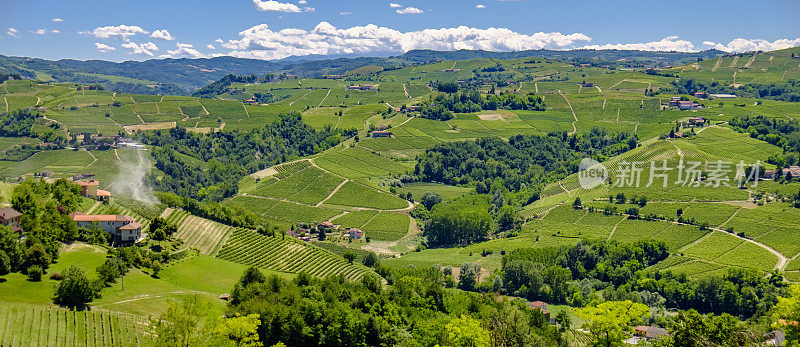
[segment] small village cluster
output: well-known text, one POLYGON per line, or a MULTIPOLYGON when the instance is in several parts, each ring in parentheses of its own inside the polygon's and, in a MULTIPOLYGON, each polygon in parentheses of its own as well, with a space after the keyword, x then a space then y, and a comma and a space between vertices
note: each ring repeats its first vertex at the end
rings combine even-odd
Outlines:
MULTIPOLYGON (((662 107, 667 108, 671 108, 681 110, 699 110, 705 108, 705 106, 701 104, 694 101, 686 100, 682 100, 682 98, 678 96, 671 98, 667 104, 662 104, 662 107)), ((705 92, 697 92, 693 94, 696 98, 707 99, 728 99, 737 98, 737 96, 732 94, 712 94, 705 92)))
POLYGON ((352 240, 359 240, 364 237, 364 233, 362 230, 355 228, 344 228, 339 225, 335 225, 329 221, 325 221, 314 225, 301 225, 297 228, 292 229, 286 232, 287 235, 303 241, 310 241, 319 238, 310 235, 315 234, 325 233, 325 235, 334 234, 339 234, 352 240))

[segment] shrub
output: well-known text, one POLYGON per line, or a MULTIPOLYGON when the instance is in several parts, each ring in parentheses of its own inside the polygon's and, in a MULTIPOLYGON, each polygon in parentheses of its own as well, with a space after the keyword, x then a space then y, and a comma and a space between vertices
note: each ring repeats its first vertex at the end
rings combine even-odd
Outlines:
POLYGON ((31 266, 27 269, 27 273, 29 280, 38 282, 39 280, 40 282, 43 275, 43 271, 41 267, 37 265, 33 265, 35 266, 31 266))

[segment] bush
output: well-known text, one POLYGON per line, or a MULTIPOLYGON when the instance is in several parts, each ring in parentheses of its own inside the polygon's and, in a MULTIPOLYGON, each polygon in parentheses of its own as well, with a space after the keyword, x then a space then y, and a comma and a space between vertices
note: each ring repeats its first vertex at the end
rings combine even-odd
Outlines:
POLYGON ((363 261, 363 265, 367 266, 368 267, 374 267, 378 262, 377 255, 373 252, 368 252, 366 256, 364 257, 363 261))
POLYGON ((43 270, 40 266, 36 265, 29 267, 27 270, 28 279, 31 281, 37 281, 35 282, 41 281, 42 275, 43 277, 43 270))
POLYGON ((64 279, 56 286, 53 300, 57 304, 63 305, 69 307, 83 307, 94 299, 97 294, 94 287, 87 277, 83 270, 73 265, 64 272, 64 279))

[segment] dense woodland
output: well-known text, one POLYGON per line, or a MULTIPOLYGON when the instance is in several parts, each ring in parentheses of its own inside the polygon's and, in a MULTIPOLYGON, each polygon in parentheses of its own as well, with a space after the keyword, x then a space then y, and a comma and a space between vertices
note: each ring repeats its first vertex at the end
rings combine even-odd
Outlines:
POLYGON ((777 297, 784 292, 784 286, 779 275, 775 274, 763 278, 754 270, 733 269, 721 276, 712 276, 691 280, 685 274, 679 275, 666 271, 655 271, 645 269, 667 258, 669 251, 665 244, 659 241, 642 241, 632 244, 583 241, 573 247, 528 249, 524 248, 513 251, 503 257, 502 282, 506 292, 533 300, 545 300, 566 303, 577 307, 596 304, 601 297, 606 300, 629 300, 650 306, 685 310, 694 309, 702 313, 728 314, 744 318, 766 314, 777 301, 777 297))
POLYGON ((771 84, 750 83, 742 85, 738 87, 734 87, 718 82, 712 82, 706 83, 692 79, 681 78, 681 79, 671 82, 671 86, 667 88, 660 88, 659 93, 687 94, 691 95, 697 92, 702 92, 726 94, 733 94, 740 97, 769 99, 774 100, 793 102, 800 102, 800 81, 794 80, 789 80, 781 84, 769 83, 771 84))
POLYGON ((48 184, 40 180, 27 180, 16 186, 10 199, 12 207, 22 214, 20 225, 26 232, 26 237, 20 240, 16 232, 5 226, 0 227, 0 274, 19 271, 40 276, 58 257, 58 250, 61 242, 69 242, 75 240, 94 240, 97 234, 88 230, 79 230, 74 222, 67 216, 78 208, 79 190, 77 185, 72 184, 65 180, 59 180, 52 184, 48 184))
POLYGON ((733 118, 729 124, 736 130, 743 133, 747 133, 752 137, 772 144, 783 148, 784 153, 771 156, 768 160, 769 163, 774 164, 779 167, 785 167, 796 165, 800 162, 800 123, 796 120, 783 120, 759 116, 745 116, 733 118))
POLYGON ((292 282, 273 276, 266 277, 251 267, 243 276, 232 292, 229 313, 243 316, 257 314, 261 318, 257 334, 266 346, 281 342, 291 346, 417 345, 422 346, 442 345, 465 346, 478 346, 487 344, 491 340, 502 341, 503 345, 527 345, 537 341, 549 345, 558 345, 565 339, 556 326, 551 326, 540 311, 527 309, 524 301, 497 301, 491 296, 447 289, 441 285, 442 277, 436 274, 434 280, 408 276, 397 279, 392 287, 383 287, 379 278, 366 276, 357 284, 337 278, 316 279, 301 272, 292 282))
POLYGON ((473 141, 447 142, 428 149, 418 160, 414 173, 417 179, 426 182, 438 182, 454 185, 469 185, 476 186, 479 193, 486 193, 494 180, 502 180, 504 186, 513 192, 517 192, 544 184, 564 177, 576 171, 581 158, 592 157, 601 161, 608 157, 620 154, 637 146, 637 136, 626 133, 614 133, 594 127, 588 134, 551 133, 546 136, 530 135, 515 135, 507 141, 497 138, 484 138, 473 141))
POLYGON ((195 133, 179 127, 164 131, 157 131, 150 133, 140 133, 138 137, 145 144, 157 146, 152 153, 156 167, 166 175, 151 178, 157 190, 173 192, 183 196, 202 200, 206 199, 217 201, 232 196, 237 192, 239 180, 246 175, 282 162, 320 152, 338 144, 346 137, 352 136, 352 132, 328 129, 317 131, 304 123, 297 112, 278 117, 278 121, 267 125, 262 129, 247 131, 225 131, 208 134, 195 133))
POLYGON ((458 92, 458 85, 454 83, 442 83, 437 86, 438 90, 446 92, 434 94, 429 100, 422 104, 421 109, 422 117, 430 119, 446 121, 454 117, 453 113, 468 113, 477 112, 483 110, 496 110, 500 109, 541 111, 545 110, 545 105, 543 100, 540 96, 530 95, 521 96, 512 93, 500 94, 502 95, 488 94, 484 95, 477 91, 463 92, 458 92))

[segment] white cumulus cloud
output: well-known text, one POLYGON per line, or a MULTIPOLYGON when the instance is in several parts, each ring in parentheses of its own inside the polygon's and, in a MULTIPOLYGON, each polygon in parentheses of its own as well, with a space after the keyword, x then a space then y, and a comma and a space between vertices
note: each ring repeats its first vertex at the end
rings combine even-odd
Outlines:
POLYGON ((126 42, 121 45, 121 47, 132 50, 128 54, 145 54, 149 56, 153 56, 155 55, 151 52, 159 49, 154 43, 150 42, 138 44, 133 42, 126 42))
POLYGON ((56 22, 63 22, 65 21, 61 18, 52 18, 51 21, 56 22))
POLYGON ((52 32, 51 33, 55 34, 59 34, 62 32, 59 30, 55 29, 50 31, 52 32))
POLYGON ((17 32, 18 34, 18 30, 10 27, 7 31, 6 34, 13 37, 18 37, 17 32))
POLYGON ((261 11, 269 11, 286 12, 299 13, 303 11, 299 6, 289 3, 284 3, 273 0, 264 1, 260 0, 252 0, 257 9, 261 11))
POLYGON ((210 44, 209 43, 206 47, 209 49, 214 50, 217 48, 214 45, 210 44))
POLYGON ((800 38, 792 39, 778 39, 772 42, 762 39, 748 39, 738 38, 731 41, 727 44, 717 43, 710 41, 703 42, 704 46, 724 51, 737 53, 751 51, 767 51, 785 49, 800 46, 800 38))
POLYGON ((44 35, 48 32, 44 29, 37 29, 39 30, 31 31, 30 31, 31 33, 39 35, 44 35))
POLYGON ((424 11, 414 7, 404 7, 406 8, 396 10, 395 12, 399 14, 420 14, 424 12, 424 11))
POLYGON ((161 30, 157 30, 153 31, 150 37, 163 40, 170 41, 174 40, 174 36, 173 38, 170 33, 165 29, 161 30))
POLYGON ((474 6, 479 9, 483 9, 487 7, 486 6, 482 4, 477 4, 479 5, 474 6))
POLYGON ((231 50, 228 54, 233 56, 262 59, 279 59, 291 56, 349 54, 401 53, 414 49, 430 49, 439 50, 480 49, 492 51, 513 51, 548 48, 553 49, 570 47, 578 43, 589 42, 591 38, 581 33, 565 34, 556 32, 550 33, 540 32, 528 35, 519 33, 503 28, 480 29, 465 26, 404 32, 374 25, 356 26, 344 29, 337 28, 327 22, 320 22, 313 30, 290 28, 274 31, 266 24, 257 25, 239 33, 240 39, 226 41, 222 46, 231 50))
POLYGON ((594 49, 601 50, 606 49, 629 50, 660 51, 667 51, 690 52, 696 51, 694 45, 689 41, 679 39, 678 36, 670 36, 658 41, 642 43, 611 44, 597 45, 588 45, 581 48, 587 49, 594 49))
POLYGON ((116 49, 117 48, 101 43, 95 43, 95 45, 96 49, 100 52, 106 52, 115 51, 116 49))
POLYGON ((392 8, 402 8, 402 5, 395 3, 391 3, 388 5, 392 8))
POLYGON ((194 45, 181 43, 176 44, 177 49, 173 50, 166 50, 170 57, 181 56, 189 56, 193 58, 202 58, 207 56, 192 47, 194 45))
POLYGON ((138 34, 148 34, 148 32, 138 26, 119 25, 117 26, 112 26, 98 27, 91 31, 83 31, 79 33, 90 35, 98 38, 116 38, 120 39, 124 41, 129 41, 131 36, 138 34))

